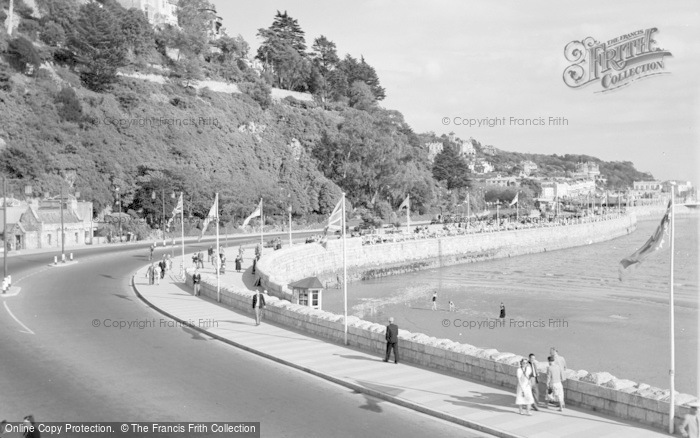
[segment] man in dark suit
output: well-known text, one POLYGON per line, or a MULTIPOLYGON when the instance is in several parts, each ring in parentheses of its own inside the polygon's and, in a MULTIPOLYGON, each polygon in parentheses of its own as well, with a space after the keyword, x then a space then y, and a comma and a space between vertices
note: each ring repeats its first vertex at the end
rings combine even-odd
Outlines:
POLYGON ((397 365, 399 360, 398 349, 398 326, 394 322, 394 318, 390 316, 385 337, 387 342, 386 353, 385 359, 382 361, 388 362, 392 348, 394 353, 395 362, 397 365))
POLYGON ((259 326, 261 321, 262 311, 265 306, 265 302, 264 295, 260 293, 259 288, 253 296, 252 305, 255 312, 256 326, 259 326))

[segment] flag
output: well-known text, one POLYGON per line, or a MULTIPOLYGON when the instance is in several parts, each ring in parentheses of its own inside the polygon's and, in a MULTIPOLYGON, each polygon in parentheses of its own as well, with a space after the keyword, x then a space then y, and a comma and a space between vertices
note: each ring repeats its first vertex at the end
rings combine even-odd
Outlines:
POLYGON ((167 221, 166 228, 168 232, 170 231, 170 227, 175 217, 183 211, 183 199, 182 194, 181 192, 178 202, 172 212, 171 218, 167 221))
POLYGON ((403 209, 404 208, 410 208, 410 199, 409 201, 410 195, 407 195, 407 196, 403 202, 401 204, 398 209, 399 211, 403 209))
POLYGON ((518 191, 515 196, 511 202, 510 201, 509 207, 511 207, 515 204, 518 203, 518 199, 519 193, 518 191))
POLYGON ((171 194, 171 198, 174 199, 175 199, 176 195, 175 192, 172 192, 171 194))
POLYGON ((262 208, 262 198, 254 212, 245 219, 241 227, 242 228, 247 226, 251 219, 257 217, 261 216, 262 208))
POLYGON ((337 204, 334 209, 329 218, 328 224, 326 227, 325 232, 331 230, 335 231, 336 230, 342 230, 342 224, 343 220, 342 215, 342 204, 343 200, 342 198, 337 204))
POLYGON ((156 199, 156 195, 155 191, 152 191, 151 199, 155 200, 156 199))
POLYGON ((201 235, 199 239, 200 241, 204 235, 209 224, 213 220, 218 220, 218 196, 217 196, 207 216, 204 220, 202 227, 201 235))
POLYGON ((648 257, 649 255, 662 248, 664 242, 669 230, 670 218, 672 205, 670 201, 667 210, 660 224, 656 230, 643 246, 639 248, 636 252, 620 261, 620 273, 622 273, 622 269, 626 269, 630 266, 640 263, 648 257))

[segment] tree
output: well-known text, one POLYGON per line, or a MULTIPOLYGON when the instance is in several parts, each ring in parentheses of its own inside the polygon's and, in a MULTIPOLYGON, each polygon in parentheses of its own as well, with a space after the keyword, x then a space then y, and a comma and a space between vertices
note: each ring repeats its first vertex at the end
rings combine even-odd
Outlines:
POLYGON ((321 73, 324 75, 336 67, 340 61, 337 52, 335 43, 327 39, 325 36, 322 35, 315 39, 312 48, 311 58, 320 69, 321 73))
POLYGON ((87 3, 80 8, 80 16, 76 24, 75 33, 70 37, 69 47, 76 55, 80 63, 80 74, 83 84, 90 89, 97 92, 102 92, 117 80, 117 72, 118 68, 126 65, 126 56, 127 52, 126 43, 117 18, 107 8, 103 8, 97 3, 87 3))
POLYGON ((209 52, 209 42, 210 38, 211 22, 215 17, 216 10, 213 4, 206 0, 179 0, 177 12, 178 23, 185 36, 184 41, 184 47, 179 47, 192 54, 199 55, 209 52))
POLYGON ((182 86, 187 87, 195 85, 198 81, 202 79, 202 72, 199 61, 191 57, 185 57, 174 63, 174 67, 171 72, 171 76, 182 80, 182 86))
POLYGON ((338 65, 338 69, 342 70, 347 77, 348 83, 351 84, 357 81, 361 81, 365 83, 371 88, 376 100, 383 100, 386 96, 384 88, 380 86, 379 79, 374 68, 367 64, 363 56, 359 61, 351 56, 347 55, 338 65))
POLYGON ((352 85, 349 91, 349 102, 351 107, 361 110, 368 111, 374 108, 376 105, 375 97, 370 88, 367 84, 361 81, 355 81, 352 85))
POLYGON ((442 152, 436 155, 432 171, 434 178, 438 181, 446 181, 448 190, 470 186, 470 181, 468 177, 469 170, 466 162, 463 157, 459 155, 456 148, 449 143, 445 143, 442 152))
POLYGON ((10 41, 8 48, 8 52, 14 59, 18 68, 23 73, 33 74, 39 67, 41 63, 40 58, 32 42, 21 36, 10 41))
POLYGON ((42 30, 40 35, 40 39, 45 43, 50 46, 56 47, 60 46, 64 44, 66 39, 66 35, 63 29, 59 24, 54 21, 50 21, 45 24, 42 30))
POLYGON ((154 33, 148 21, 143 12, 132 7, 131 9, 123 11, 120 15, 120 24, 127 49, 136 56, 142 55, 150 51, 154 46, 154 33))
POLYGON ((264 62, 268 62, 274 57, 275 53, 281 44, 285 44, 291 46, 301 57, 306 57, 306 46, 304 32, 299 25, 297 20, 288 15, 286 11, 282 13, 278 10, 271 26, 267 29, 258 29, 258 36, 264 40, 258 50, 257 58, 264 62))

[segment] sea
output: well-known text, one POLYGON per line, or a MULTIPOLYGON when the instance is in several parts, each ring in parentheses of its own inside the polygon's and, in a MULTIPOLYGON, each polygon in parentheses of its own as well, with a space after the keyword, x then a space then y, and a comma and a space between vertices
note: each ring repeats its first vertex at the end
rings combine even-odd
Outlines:
MULTIPOLYGON (((566 360, 569 369, 611 373, 615 377, 666 389, 670 388, 671 348, 670 319, 671 263, 670 236, 666 237, 663 246, 642 263, 621 273, 619 262, 642 246, 658 227, 661 216, 639 221, 635 232, 609 241, 567 249, 495 260, 451 266, 353 283, 348 286, 348 313, 383 325, 393 315, 401 329, 525 356, 533 352, 539 361, 545 361, 551 347, 555 347, 566 360), (433 291, 438 293, 438 310, 430 310, 433 291), (506 318, 498 318, 501 303, 506 307, 506 318), (454 302, 454 312, 449 309, 449 301, 454 302)), ((698 336, 699 218, 696 214, 675 217, 673 276, 675 360, 675 389, 681 393, 698 394, 698 336)), ((323 310, 343 313, 342 290, 330 289, 324 292, 323 310)))

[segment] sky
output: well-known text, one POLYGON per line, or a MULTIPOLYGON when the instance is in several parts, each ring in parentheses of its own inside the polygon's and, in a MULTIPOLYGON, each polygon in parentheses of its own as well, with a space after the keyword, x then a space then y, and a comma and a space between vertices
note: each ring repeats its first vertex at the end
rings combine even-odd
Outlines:
POLYGON ((400 1, 378 0, 341 1, 263 0, 249 1, 213 0, 227 32, 233 36, 240 34, 250 44, 252 57, 260 43, 256 30, 270 26, 277 10, 284 11, 297 20, 305 33, 308 48, 320 34, 335 42, 340 56, 362 57, 375 68, 387 96, 379 105, 400 111, 415 132, 454 133, 462 139, 474 138, 483 144, 514 152, 553 154, 586 154, 608 161, 632 161, 638 170, 651 172, 656 179, 687 180, 700 187, 700 3, 696 0, 666 1, 595 1, 577 2, 547 1, 400 1), (645 78, 613 91, 603 92, 599 82, 581 88, 570 88, 563 81, 564 70, 572 63, 564 55, 568 43, 590 37, 602 43, 647 28, 656 28, 654 46, 672 53, 663 58, 663 74, 645 78), (488 119, 504 122, 496 126, 469 126, 469 119, 488 119), (543 125, 522 126, 519 119, 526 119, 543 125), (567 119, 558 125, 549 117, 567 119))

